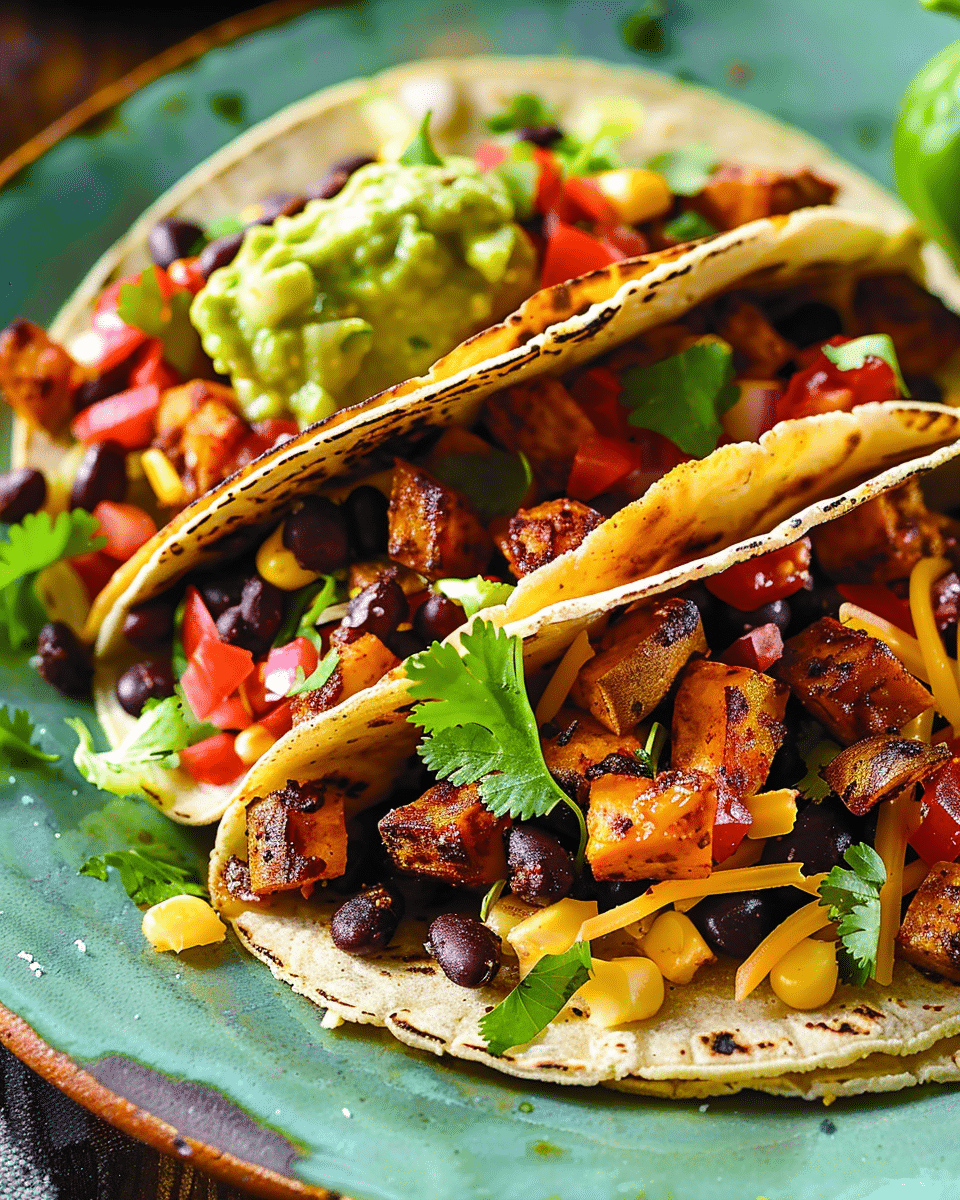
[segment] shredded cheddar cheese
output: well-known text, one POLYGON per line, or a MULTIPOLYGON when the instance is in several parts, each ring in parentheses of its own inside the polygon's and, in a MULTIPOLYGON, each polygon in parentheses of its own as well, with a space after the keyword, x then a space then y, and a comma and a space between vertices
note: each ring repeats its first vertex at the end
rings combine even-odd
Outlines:
POLYGON ((931 741, 933 722, 936 710, 931 707, 923 712, 903 726, 900 732, 902 737, 912 740, 916 740, 927 744, 931 741))
POLYGON ((904 859, 908 838, 919 822, 921 806, 914 800, 912 788, 880 803, 875 841, 875 849, 882 859, 886 870, 886 881, 880 891, 880 923, 875 978, 879 984, 887 987, 892 981, 895 939, 900 926, 901 901, 904 889, 904 859))
POLYGON ((911 571, 909 589, 911 614, 917 633, 917 639, 938 709, 953 727, 955 736, 960 734, 960 691, 957 680, 956 665, 948 657, 937 629, 930 592, 932 583, 950 568, 950 563, 943 557, 921 559, 911 571))
POLYGON ((535 718, 538 726, 553 719, 564 703, 582 667, 596 654, 590 645, 587 630, 582 630, 567 649, 542 695, 535 711, 535 718))
POLYGON ((917 890, 926 878, 930 867, 921 859, 917 859, 904 867, 902 873, 902 895, 907 895, 917 890))
POLYGON ((828 909, 816 901, 794 912, 770 933, 738 968, 735 984, 735 998, 738 1002, 746 998, 763 980, 785 955, 806 938, 830 924, 828 909))

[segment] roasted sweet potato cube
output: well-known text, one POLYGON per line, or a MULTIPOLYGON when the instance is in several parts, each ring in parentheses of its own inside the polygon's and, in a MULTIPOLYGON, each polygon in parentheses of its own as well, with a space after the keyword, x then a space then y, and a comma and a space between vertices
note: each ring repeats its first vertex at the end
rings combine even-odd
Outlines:
POLYGON ((795 357, 796 347, 780 335, 761 310, 754 304, 742 300, 730 305, 719 321, 717 333, 732 346, 738 377, 768 380, 775 379, 778 371, 795 357))
POLYGON ((885 734, 861 740, 846 748, 820 771, 821 776, 854 815, 863 815, 883 799, 889 798, 909 787, 913 788, 940 770, 953 755, 945 744, 929 745, 921 741, 885 734))
POLYGON ((438 579, 446 576, 469 577, 481 573, 493 551, 492 540, 463 494, 442 483, 424 470, 397 458, 394 473, 389 508, 389 557, 430 579, 438 579))
POLYGON ((497 538, 497 543, 515 577, 520 578, 557 558, 562 554, 579 546, 587 535, 605 519, 601 514, 580 501, 560 497, 527 510, 522 509, 510 519, 507 532, 497 538))
POLYGON ((622 628, 622 635, 586 663, 580 671, 571 693, 573 702, 586 709, 609 730, 619 734, 631 729, 649 714, 668 692, 683 666, 694 653, 706 653, 708 647, 697 606, 688 600, 673 598, 632 614, 606 633, 604 642, 622 628))
POLYGON ((248 858, 251 890, 257 895, 300 888, 317 881, 340 877, 346 869, 347 842, 343 793, 326 780, 301 784, 290 780, 284 788, 252 801, 247 808, 248 858))
POLYGON ((396 866, 403 871, 469 887, 487 887, 507 875, 503 835, 510 822, 507 818, 497 818, 482 804, 477 783, 457 787, 443 780, 416 800, 387 813, 378 824, 381 837, 396 866))
POLYGON ((921 557, 935 557, 944 554, 944 541, 938 516, 928 510, 918 480, 912 479, 906 484, 874 498, 848 513, 810 530, 819 565, 837 582, 856 583, 881 583, 907 578, 921 557))
POLYGON ((887 333, 892 339, 901 369, 906 376, 935 374, 960 347, 960 318, 946 307, 941 300, 902 272, 863 276, 858 282, 854 294, 853 302, 856 332, 864 334, 887 333))
POLYGON ((76 365, 66 350, 51 340, 42 328, 24 319, 18 319, 0 333, 0 388, 7 402, 20 418, 32 425, 41 427, 54 436, 62 434, 74 414, 76 365))
POLYGON ((800 208, 830 203, 838 190, 836 186, 822 179, 805 169, 788 174, 760 167, 723 165, 715 171, 701 191, 691 199, 690 206, 720 230, 729 230, 759 218, 790 213, 800 208))
POLYGON ((897 937, 897 949, 900 957, 920 968, 960 983, 960 864, 953 862, 938 862, 932 868, 910 902, 897 937))
POLYGON ((886 644, 860 631, 847 628, 831 617, 824 617, 785 643, 784 655, 771 669, 776 678, 787 684, 798 699, 838 740, 847 745, 874 734, 894 732, 934 704, 931 693, 910 674, 886 644))
POLYGON ((587 816, 588 841, 586 855, 596 880, 685 879, 709 876, 712 863, 712 832, 717 806, 717 788, 711 776, 697 770, 672 770, 661 773, 655 779, 609 774, 592 783, 587 816))
POLYGON ((302 723, 317 714, 331 708, 377 682, 401 662, 375 634, 365 633, 350 643, 332 642, 338 656, 338 664, 324 685, 317 690, 304 692, 292 698, 291 708, 294 724, 302 723))
POLYGON ((785 737, 784 717, 789 689, 767 675, 742 667, 698 658, 687 665, 682 676, 674 705, 671 760, 675 768, 700 770, 715 778, 722 796, 727 789, 735 798, 750 797, 765 784, 774 757, 785 737))
POLYGON ((529 461, 543 493, 558 492, 565 488, 579 444, 583 437, 596 431, 594 426, 582 409, 559 380, 546 377, 509 388, 489 398, 486 403, 485 414, 486 424, 494 438, 509 452, 523 452, 529 461))
POLYGON ((541 747, 547 767, 562 788, 585 808, 592 780, 607 772, 606 767, 622 769, 636 762, 635 751, 643 748, 642 741, 630 732, 620 734, 610 732, 588 713, 565 706, 549 723, 541 728, 541 747))
POLYGON ((193 499, 224 479, 234 469, 236 453, 250 430, 240 414, 237 400, 232 388, 214 381, 195 380, 163 391, 156 419, 156 433, 153 444, 169 457, 183 478, 188 495, 193 499))

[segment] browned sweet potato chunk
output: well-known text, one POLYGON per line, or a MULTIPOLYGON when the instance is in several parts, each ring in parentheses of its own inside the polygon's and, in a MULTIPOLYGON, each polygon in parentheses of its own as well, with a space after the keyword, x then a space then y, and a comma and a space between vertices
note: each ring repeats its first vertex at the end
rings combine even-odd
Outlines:
POLYGON ((901 663, 884 643, 862 632, 846 628, 833 618, 824 617, 785 643, 784 656, 770 669, 776 677, 787 684, 805 707, 844 744, 850 744, 865 737, 884 732, 895 732, 934 703, 929 691, 907 672, 901 663))
POLYGON ((951 752, 945 744, 932 745, 891 735, 879 735, 856 742, 843 751, 821 770, 820 774, 854 815, 863 815, 883 799, 896 795, 905 788, 916 786, 941 768, 951 757, 951 752))
POLYGON ((235 467, 235 456, 250 428, 240 414, 237 400, 232 389, 215 381, 196 380, 164 391, 156 420, 156 433, 153 445, 163 451, 178 470, 189 498, 195 498, 228 476, 235 467))
POLYGON ((909 904, 897 938, 899 956, 918 967, 960 983, 960 863, 940 862, 934 865, 909 904))
POLYGON ((470 577, 481 572, 489 560, 493 550, 492 540, 464 496, 436 479, 425 471, 397 458, 395 467, 389 509, 389 554, 392 559, 433 580, 447 576, 470 577))
POLYGON ((643 748, 643 743, 632 733, 617 734, 608 731, 588 713, 565 706, 550 722, 541 727, 541 747, 546 764, 559 785, 585 808, 592 780, 611 770, 622 770, 637 761, 634 752, 643 748))
POLYGON ((562 554, 579 546, 586 536, 604 520, 602 515, 582 502, 561 497, 527 510, 522 509, 510 520, 507 532, 497 538, 497 543, 515 577, 520 578, 557 558, 562 554))
POLYGON ((320 880, 340 877, 346 868, 347 838, 344 816, 343 793, 325 781, 301 784, 290 780, 284 788, 252 801, 247 808, 248 858, 251 888, 255 895, 296 889, 320 880))
POLYGON ((443 780, 415 801, 390 811, 378 824, 381 837, 396 866, 405 872, 427 876, 452 884, 473 887, 488 886, 507 875, 503 835, 510 822, 507 818, 496 818, 486 807, 480 798, 477 783, 457 787, 443 780))
POLYGON ((715 171, 701 192, 691 199, 690 206, 720 230, 729 230, 759 218, 790 213, 800 208, 831 203, 837 191, 837 187, 805 169, 789 174, 759 167, 724 165, 715 171))
POLYGON ((738 377, 770 380, 775 379, 778 371, 796 355, 796 347, 779 334, 759 308, 754 304, 741 300, 729 306, 719 322, 717 333, 732 346, 738 377))
POLYGON ((63 432, 74 414, 74 405, 76 369, 74 361, 63 348, 51 340, 43 329, 29 321, 18 319, 0 333, 0 388, 7 402, 20 418, 56 436, 63 432))
POLYGON ((516 385, 492 396, 486 401, 485 418, 491 434, 504 448, 513 452, 520 451, 528 458, 542 492, 558 492, 565 488, 579 443, 585 435, 595 432, 594 426, 564 386, 556 379, 542 378, 528 383, 516 385))
POLYGON ((942 301, 906 275, 897 273, 862 277, 857 284, 853 301, 857 333, 866 334, 887 333, 893 341, 901 368, 905 375, 930 375, 939 370, 960 346, 960 317, 946 308, 942 301))
POLYGON ((789 689, 766 675, 747 668, 697 658, 684 671, 674 704, 671 761, 675 768, 704 771, 716 779, 721 795, 727 790, 736 798, 753 796, 766 781, 773 759, 785 736, 783 721, 789 689))
POLYGON ((698 609, 691 601, 673 598, 634 613, 608 631, 604 639, 615 638, 611 644, 586 663, 579 673, 571 693, 573 702, 586 709, 607 728, 619 734, 631 729, 652 711, 669 690, 680 671, 693 653, 707 653, 707 644, 698 609))
POLYGON ((401 662, 375 634, 365 633, 351 643, 337 642, 333 643, 338 655, 338 664, 327 681, 320 689, 304 692, 292 698, 291 707, 294 723, 299 724, 319 713, 329 709, 377 682, 401 662))
POLYGON ((709 876, 712 862, 712 833, 717 807, 717 789, 713 779, 701 771, 670 770, 652 779, 610 774, 599 778, 591 787, 587 816, 588 840, 586 855, 596 879, 602 880, 683 879, 709 876))
POLYGON ((848 513, 811 530, 811 536, 819 564, 836 582, 859 583, 883 583, 907 577, 920 558, 944 554, 944 543, 938 517, 927 509, 919 483, 913 479, 900 487, 876 497, 848 513))

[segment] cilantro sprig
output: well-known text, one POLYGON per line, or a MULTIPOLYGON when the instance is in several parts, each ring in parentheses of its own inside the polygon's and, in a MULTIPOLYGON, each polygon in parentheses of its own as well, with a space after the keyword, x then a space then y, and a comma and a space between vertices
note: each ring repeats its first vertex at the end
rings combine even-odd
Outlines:
POLYGON ((820 904, 828 908, 830 919, 836 922, 841 944, 838 957, 841 980, 861 987, 875 972, 881 919, 880 890, 886 880, 886 871, 880 855, 866 842, 848 847, 843 856, 851 870, 835 865, 819 886, 820 904))
POLYGON ((469 618, 483 608, 506 603, 516 586, 487 579, 482 576, 477 576, 467 579, 440 579, 434 585, 434 590, 464 607, 465 617, 469 618))
POLYGON ((185 894, 207 897, 207 890, 176 850, 162 843, 152 844, 91 857, 82 864, 78 873, 107 882, 111 866, 119 873, 121 883, 131 900, 138 905, 152 905, 175 896, 185 894))
POLYGON ((911 394, 904 380, 892 340, 888 334, 876 334, 862 336, 837 346, 823 345, 823 354, 842 371, 855 370, 863 367, 868 357, 878 358, 887 364, 893 372, 902 396, 908 399, 911 394))
POLYGON ((660 756, 663 750, 667 737, 667 731, 661 723, 654 721, 650 728, 644 748, 633 751, 640 767, 646 776, 652 779, 656 778, 660 756))
POLYGON ((189 376, 200 345, 198 336, 189 319, 189 312, 193 297, 190 291, 183 289, 178 290, 166 299, 160 289, 156 269, 148 268, 142 271, 137 281, 123 284, 119 291, 117 314, 124 323, 160 340, 163 346, 163 358, 183 376, 189 376))
POLYGON ((564 953, 542 957, 519 984, 494 1008, 480 1020, 480 1030, 491 1054, 501 1055, 514 1046, 525 1044, 538 1035, 560 1012, 571 997, 590 977, 591 960, 589 943, 578 941, 564 953))
POLYGON ((556 120, 556 114, 549 108, 541 97, 534 93, 519 93, 510 98, 503 110, 486 119, 485 126, 488 132, 496 134, 504 133, 526 127, 553 125, 556 120))
POLYGON ((415 137, 399 157, 399 163, 406 166, 424 165, 443 166, 443 160, 434 147, 429 134, 429 126, 432 112, 428 111, 423 119, 415 137))
POLYGON ((829 764, 840 752, 840 745, 828 739, 823 739, 815 744, 804 756, 804 763, 807 769, 805 775, 796 785, 797 790, 810 799, 817 802, 823 801, 833 790, 820 774, 821 768, 829 764))
POLYGON ((428 649, 410 658, 406 667, 413 698, 430 702, 418 704, 407 718, 426 732, 417 752, 431 771, 459 786, 479 781, 480 799, 495 816, 526 820, 549 813, 561 801, 573 808, 581 828, 580 863, 587 838, 583 814, 555 782, 544 762, 535 716, 527 698, 523 674, 522 638, 509 636, 490 622, 478 621, 471 631, 462 635, 463 657, 453 645, 434 643, 428 649))
POLYGON ((17 766, 34 761, 52 763, 59 760, 59 755, 46 753, 31 742, 35 728, 26 710, 15 710, 12 716, 6 705, 0 707, 0 765, 17 766))

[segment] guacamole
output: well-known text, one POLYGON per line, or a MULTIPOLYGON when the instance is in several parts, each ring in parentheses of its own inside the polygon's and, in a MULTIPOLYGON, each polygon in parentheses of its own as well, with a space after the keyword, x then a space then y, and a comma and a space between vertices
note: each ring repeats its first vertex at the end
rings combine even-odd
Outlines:
POLYGON ((375 163, 359 169, 335 198, 310 201, 300 214, 250 229, 234 262, 214 272, 193 303, 191 317, 218 371, 230 375, 245 416, 253 421, 293 414, 303 427, 399 381, 422 373, 463 339, 500 318, 536 289, 535 264, 532 244, 513 221, 513 205, 501 181, 492 173, 483 174, 469 159, 449 158, 442 166, 375 163))

